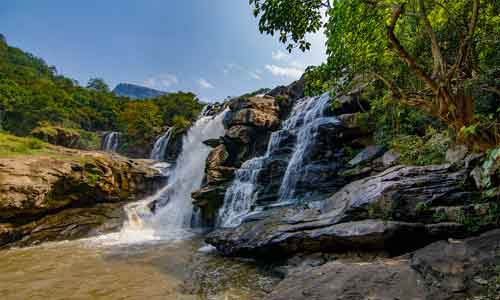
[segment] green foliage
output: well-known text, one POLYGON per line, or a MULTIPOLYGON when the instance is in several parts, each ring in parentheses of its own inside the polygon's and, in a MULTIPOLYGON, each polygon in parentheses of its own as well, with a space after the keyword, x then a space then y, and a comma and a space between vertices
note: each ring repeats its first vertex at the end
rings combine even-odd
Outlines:
POLYGON ((87 88, 98 92, 107 93, 110 91, 109 87, 102 78, 93 78, 91 79, 90 79, 87 85, 87 88))
POLYGON ((0 133, 0 157, 6 157, 18 155, 31 155, 35 154, 48 153, 50 150, 48 144, 34 138, 23 138, 3 133, 0 133))
POLYGON ((126 104, 124 110, 119 116, 120 128, 124 134, 123 137, 129 146, 139 145, 153 139, 159 131, 162 121, 159 107, 153 101, 134 101, 126 104))
POLYGON ((282 43, 287 44, 287 49, 291 52, 293 48, 298 47, 303 51, 310 49, 310 43, 306 39, 306 34, 312 32, 317 32, 322 27, 322 23, 321 19, 322 15, 320 9, 324 7, 329 7, 329 0, 248 0, 253 7, 253 11, 255 16, 260 18, 259 23, 259 30, 263 33, 274 35, 275 33, 279 35, 279 39, 282 43))
POLYGON ((172 126, 176 128, 178 130, 184 130, 188 128, 191 124, 191 123, 186 117, 179 115, 176 116, 175 115, 172 121, 172 126))
POLYGON ((78 132, 80 136, 80 138, 76 147, 80 149, 89 150, 99 150, 101 146, 101 140, 100 136, 96 133, 95 132, 91 132, 79 129, 78 132))
POLYGON ((203 106, 199 101, 196 96, 192 93, 179 92, 164 95, 159 97, 152 100, 159 108, 162 115, 163 125, 173 126, 173 120, 175 116, 180 116, 184 117, 187 121, 193 121, 197 118, 200 113, 203 106))
POLYGON ((305 82, 304 91, 305 96, 316 96, 321 94, 331 89, 331 88, 335 84, 331 81, 332 77, 330 74, 330 66, 327 64, 323 64, 316 67, 311 67, 307 69, 304 75, 305 82))
POLYGON ((113 126, 116 122, 118 113, 122 104, 122 100, 109 93, 102 92, 95 89, 86 89, 78 86, 76 82, 57 74, 55 68, 47 65, 43 60, 16 48, 8 46, 5 42, 0 42, 0 122, 2 129, 20 135, 27 135, 44 121, 58 126, 80 128, 87 130, 105 130, 113 126))
POLYGON ((307 45, 306 34, 320 30, 322 9, 326 7, 327 17, 324 26, 327 37, 327 62, 306 72, 305 94, 316 95, 331 89, 339 92, 348 91, 359 82, 371 83, 388 92, 403 105, 414 108, 425 115, 437 117, 458 134, 461 126, 466 125, 463 133, 485 143, 477 143, 480 148, 489 147, 500 140, 500 43, 498 37, 500 33, 500 2, 496 0, 462 0, 452 1, 422 0, 375 1, 369 0, 333 0, 331 6, 325 1, 251 0, 255 13, 260 19, 259 27, 261 31, 270 34, 279 32, 282 41, 290 51, 296 45, 307 45), (474 7, 479 1, 478 19, 474 18, 474 7), (473 119, 476 128, 470 127, 473 119), (451 95, 448 99, 443 93, 451 95), (393 15, 396 10, 401 13, 393 15))
POLYGON ((486 213, 479 213, 474 209, 461 212, 459 216, 459 222, 464 225, 467 230, 472 233, 476 233, 485 228, 494 227, 498 227, 500 224, 500 202, 491 202, 488 207, 486 213))
POLYGON ((415 207, 415 211, 418 215, 422 215, 428 213, 430 210, 430 208, 428 204, 424 202, 418 202, 415 207))
POLYGON ((479 186, 482 191, 482 196, 487 199, 491 198, 500 197, 500 148, 496 148, 488 151, 487 156, 479 170, 479 186))
POLYGON ((119 97, 109 92, 109 88, 103 79, 97 78, 91 79, 86 88, 80 87, 75 81, 58 75, 54 67, 50 67, 43 60, 8 45, 3 38, 0 42, 0 129, 22 136, 29 135, 35 128, 49 130, 47 126, 55 128, 66 128, 80 134, 80 139, 75 147, 86 149, 97 149, 100 143, 98 136, 93 132, 98 131, 124 130, 124 139, 133 145, 141 140, 153 139, 161 130, 161 126, 171 126, 174 121, 174 117, 178 116, 178 123, 182 120, 183 126, 197 117, 203 106, 194 94, 181 92, 168 94, 154 99, 145 101, 141 104, 128 98, 119 97))
POLYGON ((434 212, 432 216, 433 221, 438 222, 446 222, 448 220, 448 216, 446 212, 443 210, 438 210, 434 212))
POLYGON ((416 135, 401 135, 394 138, 390 143, 391 148, 394 149, 401 154, 400 161, 405 164, 414 165, 423 165, 440 164, 444 162, 446 150, 449 146, 451 141, 445 132, 437 133, 434 129, 430 128, 429 129, 425 136, 421 137, 416 135))
POLYGON ((375 85, 367 88, 362 96, 364 99, 371 99, 370 104, 370 111, 359 115, 359 123, 367 127, 367 129, 375 129, 374 135, 376 143, 390 146, 391 140, 399 136, 408 135, 425 135, 426 129, 430 126, 440 129, 444 128, 440 123, 419 111, 415 109, 405 106, 400 103, 395 101, 383 92, 380 86, 375 85))

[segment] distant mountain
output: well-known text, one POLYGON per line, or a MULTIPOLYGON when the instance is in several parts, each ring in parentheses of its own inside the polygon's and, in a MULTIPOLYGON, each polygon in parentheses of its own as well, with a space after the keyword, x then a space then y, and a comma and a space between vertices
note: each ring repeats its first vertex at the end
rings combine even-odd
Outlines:
POLYGON ((120 83, 113 89, 113 93, 118 96, 128 97, 134 99, 149 99, 158 97, 167 93, 165 92, 149 88, 137 85, 125 83, 120 83))

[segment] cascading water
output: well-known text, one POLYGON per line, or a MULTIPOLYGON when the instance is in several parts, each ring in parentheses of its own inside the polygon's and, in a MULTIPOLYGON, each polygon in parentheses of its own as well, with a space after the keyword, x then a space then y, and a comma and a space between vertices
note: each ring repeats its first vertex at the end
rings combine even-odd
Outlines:
POLYGON ((278 202, 273 205, 283 205, 296 201, 296 186, 300 178, 305 175, 306 156, 310 147, 314 142, 314 138, 321 125, 340 122, 335 118, 326 116, 329 107, 330 95, 326 93, 319 97, 301 99, 295 104, 289 117, 283 124, 281 130, 275 132, 271 135, 265 155, 245 162, 235 174, 235 178, 226 192, 223 206, 219 211, 217 225, 221 227, 235 227, 240 225, 242 221, 254 211, 258 212, 259 208, 253 208, 259 193, 258 183, 259 175, 272 158, 283 153, 287 153, 290 146, 287 142, 292 135, 296 137, 278 193, 278 202))
POLYGON ((320 125, 327 123, 339 123, 338 119, 331 117, 325 117, 325 113, 328 109, 330 101, 330 96, 328 92, 318 98, 306 99, 297 103, 293 110, 290 118, 286 121, 284 126, 286 130, 295 131, 297 136, 297 141, 292 155, 290 159, 284 176, 282 182, 279 193, 279 201, 284 202, 295 201, 296 185, 304 170, 304 166, 307 162, 304 159, 309 147, 312 143, 320 125))
POLYGON ((203 141, 218 138, 224 135, 224 129, 222 121, 225 115, 225 111, 215 116, 201 116, 190 129, 184 138, 182 151, 170 176, 168 185, 152 196, 141 201, 130 204, 125 208, 128 220, 124 225, 119 238, 121 242, 142 242, 148 240, 171 239, 181 239, 191 235, 189 231, 193 210, 191 193, 200 187, 203 179, 206 159, 211 150, 203 141))
POLYGON ((102 144, 102 150, 109 152, 116 152, 117 149, 119 145, 119 137, 120 133, 116 132, 110 132, 104 136, 104 140, 102 144))
POLYGON ((233 227, 238 226, 251 210, 253 203, 254 205, 256 193, 255 193, 257 177, 267 156, 247 160, 235 174, 235 178, 226 192, 223 206, 219 211, 217 225, 221 227, 233 227))
POLYGON ((158 160, 162 160, 165 156, 165 152, 168 146, 173 133, 174 127, 170 127, 165 133, 165 134, 160 137, 155 143, 151 153, 150 155, 150 159, 158 160))

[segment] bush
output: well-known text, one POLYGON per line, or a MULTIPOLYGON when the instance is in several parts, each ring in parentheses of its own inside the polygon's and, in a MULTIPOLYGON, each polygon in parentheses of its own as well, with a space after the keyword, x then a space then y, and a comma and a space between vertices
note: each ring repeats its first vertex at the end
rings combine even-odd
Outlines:
POLYGON ((431 127, 429 127, 425 136, 421 137, 417 135, 399 135, 390 141, 390 147, 401 154, 400 161, 405 164, 412 165, 427 165, 444 163, 445 159, 445 154, 451 142, 451 140, 446 132, 438 132, 431 127))
POLYGON ((0 133, 0 157, 5 157, 17 155, 28 155, 44 153, 49 152, 49 146, 45 143, 38 139, 34 138, 24 138, 18 137, 3 133, 0 133))
POLYGON ((174 116, 172 120, 172 126, 176 128, 176 130, 184 130, 188 128, 191 124, 191 122, 183 116, 179 115, 175 116, 174 116))

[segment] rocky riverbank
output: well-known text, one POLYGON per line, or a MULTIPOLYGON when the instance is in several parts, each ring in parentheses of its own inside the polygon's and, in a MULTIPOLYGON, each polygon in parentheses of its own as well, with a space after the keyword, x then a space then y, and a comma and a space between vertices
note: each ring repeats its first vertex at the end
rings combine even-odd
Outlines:
POLYGON ((214 229, 205 240, 227 256, 249 258, 273 264, 286 279, 266 299, 361 299, 368 295, 374 299, 463 299, 488 293, 492 289, 500 294, 497 278, 500 249, 498 230, 484 233, 499 226, 500 213, 498 199, 484 196, 484 176, 497 177, 497 157, 489 165, 484 154, 475 153, 461 145, 449 146, 443 164, 417 166, 403 165, 398 151, 375 144, 372 129, 359 123, 358 114, 369 109, 369 99, 364 98, 361 86, 348 94, 328 100, 327 96, 301 99, 303 95, 299 81, 288 87, 281 87, 263 96, 240 98, 231 101, 225 123, 226 133, 220 140, 207 142, 213 149, 207 161, 204 186, 193 194, 194 203, 201 211, 204 224, 214 229), (240 222, 219 222, 228 207, 240 222), (287 191, 284 182, 293 187, 287 191), (283 201, 283 192, 287 197, 288 201, 283 201))
POLYGON ((123 205, 128 202, 150 194, 160 187, 165 179, 155 170, 150 167, 151 162, 131 159, 99 152, 78 151, 59 147, 51 147, 50 153, 44 154, 14 156, 0 159, 0 246, 22 246, 45 241, 81 238, 93 234, 117 230, 123 221, 123 205))

